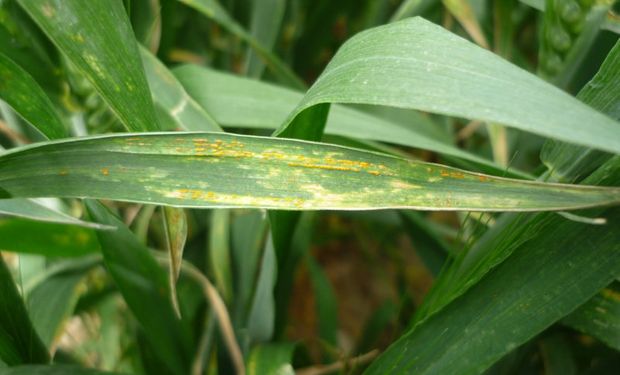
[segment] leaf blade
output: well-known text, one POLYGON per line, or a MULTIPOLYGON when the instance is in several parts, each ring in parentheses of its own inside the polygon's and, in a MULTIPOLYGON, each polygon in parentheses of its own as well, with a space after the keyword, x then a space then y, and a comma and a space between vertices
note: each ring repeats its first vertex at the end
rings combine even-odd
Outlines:
POLYGON ((50 359, 47 349, 35 331, 30 320, 22 299, 17 289, 9 270, 2 257, 0 257, 0 329, 0 359, 5 363, 10 366, 29 363, 48 363, 50 359))
POLYGON ((116 1, 42 0, 29 1, 19 0, 20 4, 62 52, 69 58, 72 63, 82 71, 127 128, 134 131, 144 131, 157 130, 158 127, 134 36, 121 2, 116 1))
POLYGON ((104 206, 95 201, 87 201, 86 205, 90 215, 99 222, 113 225, 117 227, 116 231, 97 232, 105 265, 128 305, 144 329, 145 334, 153 348, 167 366, 169 370, 176 374, 188 374, 190 360, 187 356, 190 352, 189 347, 188 333, 180 321, 176 319, 169 296, 168 285, 165 274, 152 256, 121 221, 113 216, 104 206))
MULTIPOLYGON (((454 371, 461 373, 480 373, 503 355, 529 339, 586 301, 601 288, 615 278, 620 264, 620 231, 567 221, 556 215, 543 214, 545 218, 545 230, 554 234, 549 236, 538 236, 517 250, 505 261, 487 274, 483 280, 475 285, 457 300, 426 320, 396 342, 367 370, 367 374, 414 372, 418 374, 450 373, 454 371), (579 272, 572 271, 576 265, 580 265, 579 272)), ((614 209, 609 214, 611 220, 617 223, 620 218, 620 210, 614 209)))
POLYGON ((472 173, 440 165, 408 160, 372 152, 313 142, 216 133, 182 133, 178 132, 95 136, 23 147, 0 156, 0 190, 8 197, 56 196, 63 197, 87 197, 191 207, 247 207, 298 210, 406 208, 441 210, 481 210, 514 211, 564 210, 619 203, 619 188, 589 187, 514 180, 472 173), (39 183, 43 177, 45 184, 39 183))
POLYGON ((47 137, 51 139, 63 138, 67 136, 67 131, 52 103, 43 90, 30 74, 28 73, 4 54, 0 52, 0 97, 12 107, 15 111, 47 137))
POLYGON ((421 18, 414 18, 375 28, 358 34, 343 45, 322 74, 276 134, 286 131, 296 116, 314 105, 325 103, 350 103, 380 105, 414 109, 500 124, 536 134, 620 154, 620 127, 617 122, 585 105, 573 97, 491 53, 421 18), (592 127, 584 128, 582 123, 590 123, 592 127), (547 113, 556 113, 552 118, 547 113))
MULTIPOLYGON (((185 65, 172 70, 174 74, 191 97, 213 116, 218 123, 231 127, 276 129, 286 120, 287 116, 303 98, 303 93, 281 87, 193 65, 185 65)), ((503 170, 487 160, 476 155, 469 153, 443 141, 434 138, 416 129, 416 125, 425 120, 422 116, 411 121, 411 126, 406 126, 388 121, 382 118, 340 105, 331 105, 326 127, 325 133, 349 137, 375 140, 434 151, 496 168, 498 172, 503 170)), ((429 128, 435 124, 428 124, 429 128)))

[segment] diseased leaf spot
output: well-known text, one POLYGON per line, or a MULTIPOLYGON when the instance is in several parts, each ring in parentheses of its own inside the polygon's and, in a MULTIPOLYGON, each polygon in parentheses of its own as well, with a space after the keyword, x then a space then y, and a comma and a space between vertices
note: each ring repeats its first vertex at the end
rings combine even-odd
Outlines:
POLYGON ((295 167, 312 168, 328 170, 343 171, 359 172, 360 170, 356 168, 346 167, 342 166, 328 165, 317 164, 303 163, 288 163, 288 166, 295 167))
POLYGON ((55 10, 52 4, 48 2, 47 2, 43 4, 41 8, 43 15, 48 18, 52 18, 55 14, 55 10))
POLYGON ((443 177, 449 177, 457 179, 463 179, 466 177, 465 176, 462 172, 456 171, 451 171, 443 169, 440 170, 440 175, 443 177))
POLYGON ((101 172, 104 176, 108 176, 109 174, 109 169, 104 167, 105 168, 101 168, 101 172))

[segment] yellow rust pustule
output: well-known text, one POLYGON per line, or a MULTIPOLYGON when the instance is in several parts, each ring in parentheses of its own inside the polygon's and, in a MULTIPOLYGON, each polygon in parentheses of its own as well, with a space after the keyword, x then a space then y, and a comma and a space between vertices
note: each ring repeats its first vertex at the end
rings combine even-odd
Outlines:
POLYGON ((276 207, 290 207, 303 208, 307 202, 301 198, 285 197, 258 197, 235 194, 227 194, 197 189, 189 189, 183 188, 170 191, 165 194, 167 197, 176 199, 208 202, 220 204, 228 204, 232 206, 276 207))

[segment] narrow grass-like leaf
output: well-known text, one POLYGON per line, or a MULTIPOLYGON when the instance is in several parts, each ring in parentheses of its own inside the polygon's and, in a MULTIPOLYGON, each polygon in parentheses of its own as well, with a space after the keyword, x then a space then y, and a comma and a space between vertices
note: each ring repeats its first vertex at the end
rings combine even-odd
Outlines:
POLYGON ((304 141, 213 133, 152 133, 97 136, 26 146, 0 155, 0 192, 3 197, 85 197, 192 207, 247 207, 295 210, 404 208, 439 210, 529 211, 573 209, 620 203, 620 192, 618 188, 552 184, 507 179, 468 172, 440 165, 409 160, 361 150, 304 141))
POLYGON ((249 333, 245 330, 250 324, 249 317, 253 296, 256 290, 257 280, 260 273, 261 260, 264 252, 264 246, 267 230, 267 223, 264 212, 253 210, 244 212, 238 214, 231 223, 232 244, 231 251, 234 290, 233 294, 232 315, 233 322, 243 337, 242 342, 244 353, 249 349, 249 333))
MULTIPOLYGON (((428 298, 420 310, 435 309, 454 298, 469 286, 478 281, 489 269, 502 262, 520 243, 530 238, 532 232, 528 230, 527 222, 532 218, 522 215, 510 217, 503 217, 499 219, 494 227, 467 253, 463 253, 461 261, 450 269, 440 278, 431 292, 432 298, 428 298), (436 294, 439 300, 433 299, 436 294)), ((593 169, 592 164, 597 161, 595 165, 605 162, 611 155, 579 146, 557 143, 544 146, 554 151, 545 156, 544 150, 542 154, 542 160, 554 161, 549 165, 560 172, 559 174, 551 173, 550 178, 554 180, 560 179, 572 181, 593 169), (583 163, 584 158, 589 161, 583 163)), ((616 55, 620 50, 614 48, 601 70, 585 88, 577 96, 594 108, 598 109, 616 118, 620 117, 615 109, 620 101, 620 92, 617 88, 618 80, 614 74, 616 55)), ((418 318, 426 315, 418 313, 418 318)))
POLYGON ((590 300, 572 313, 562 320, 562 323, 570 326, 589 335, 597 338, 616 350, 620 350, 620 283, 616 281, 602 290, 590 300))
POLYGON ((30 199, 7 199, 3 200, 0 200, 0 215, 6 215, 28 219, 38 221, 79 226, 96 229, 113 229, 112 227, 90 222, 83 221, 61 212, 50 208, 42 204, 30 199))
POLYGON ((509 63, 497 56, 421 18, 413 18, 369 30, 358 34, 345 43, 278 132, 284 132, 296 116, 306 109, 321 103, 351 103, 381 105, 414 109, 496 123, 541 135, 616 153, 620 153, 620 127, 618 123, 537 77, 509 63))
POLYGON ((179 277, 182 259, 188 230, 187 221, 184 210, 176 207, 165 206, 161 208, 167 248, 170 261, 169 266, 169 279, 172 305, 178 317, 180 317, 180 311, 176 289, 176 283, 179 277))
POLYGON ((232 300, 232 295, 231 256, 230 243, 230 212, 227 210, 214 210, 212 213, 209 240, 209 262, 211 271, 214 276, 214 282, 224 301, 228 303, 232 300))
POLYGON ((189 6, 194 8, 206 16, 219 24, 233 34, 248 43, 264 61, 264 62, 282 82, 292 87, 299 89, 304 89, 305 85, 286 64, 273 54, 258 41, 230 16, 217 0, 178 0, 189 6))
POLYGON ((158 60, 157 57, 143 47, 139 47, 146 75, 151 91, 153 102, 165 111, 175 121, 179 128, 187 130, 221 131, 220 127, 214 119, 199 105, 189 96, 183 87, 165 65, 158 60))
POLYGON ((0 53, 0 98, 10 105, 15 111, 47 137, 51 139, 64 138, 67 134, 66 128, 56 111, 51 101, 33 77, 4 54, 0 53))
POLYGON ((274 291, 277 275, 277 263, 275 255, 275 251, 270 238, 265 245, 258 269, 258 274, 248 318, 248 332, 252 343, 266 342, 270 340, 274 332, 275 320, 275 308, 274 291))
POLYGON ((19 0, 20 5, 24 8, 58 48, 85 76, 93 85, 127 128, 132 131, 149 131, 158 129, 146 79, 144 75, 136 42, 124 9, 120 1, 95 0, 91 1, 71 0, 19 0))
POLYGON ((47 363, 50 359, 48 351, 35 331, 29 318, 22 299, 17 289, 9 270, 2 257, 0 255, 0 360, 10 366, 32 363, 47 363))
MULTIPOLYGON (((545 143, 541 153, 540 158, 550 171, 549 178, 554 181, 571 182, 582 178, 590 173, 599 165, 611 156, 606 153, 581 146, 550 140, 545 143)), ((620 41, 618 41, 612 49, 594 78, 584 86, 577 96, 581 100, 604 113, 617 120, 620 120, 620 41)))
POLYGON ((540 344, 541 353, 543 360, 545 370, 545 374, 552 375, 575 375, 578 373, 576 360, 571 350, 571 344, 566 336, 560 333, 557 333, 541 339, 540 344))
POLYGON ((443 4, 446 8, 458 21, 467 32, 472 39, 474 41, 483 48, 489 49, 490 47, 487 40, 477 19, 471 4, 470 0, 442 0, 443 4))
MULTIPOLYGON (((311 254, 307 254, 306 259, 306 263, 308 272, 312 286, 315 304, 315 312, 317 319, 317 325, 318 335, 320 339, 333 346, 337 346, 337 332, 339 327, 338 312, 338 300, 332 285, 330 281, 319 263, 315 260, 311 254)), ((325 357, 330 358, 331 354, 325 357)))
POLYGON ((169 371, 179 375, 188 373, 191 361, 187 356, 191 353, 188 333, 185 326, 176 318, 169 298, 168 283, 164 273, 147 249, 136 238, 122 222, 116 218, 103 206, 99 203, 94 201, 87 201, 86 205, 91 216, 99 222, 116 226, 117 231, 99 231, 98 235, 105 264, 128 305, 144 329, 144 334, 162 362, 167 365, 169 371))
MULTIPOLYGON (((594 226, 565 220, 561 216, 546 214, 533 216, 504 217, 441 277, 422 309, 425 313, 414 328, 402 337, 380 358, 370 373, 381 373, 403 367, 421 373, 437 373, 450 372, 449 366, 458 366, 460 372, 480 372, 500 358, 585 302, 599 290, 618 276, 620 268, 618 229, 620 210, 616 208, 605 211, 593 210, 592 215, 604 215, 612 226, 594 226), (420 353, 404 357, 404 352, 420 353), (487 306, 484 312, 479 311, 482 305, 487 306), (432 330, 434 339, 427 336, 432 330)), ((604 185, 617 184, 620 180, 620 157, 615 156, 584 182, 604 185)))
MULTIPOLYGON (((252 4, 252 12, 250 27, 250 33, 262 46, 271 51, 276 41, 282 22, 285 12, 287 2, 284 0, 255 0, 252 4)), ((265 66, 264 62, 260 60, 258 54, 250 47, 246 53, 245 70, 247 76, 256 78, 260 78, 264 70, 265 66)))
MULTIPOLYGON (((174 69, 173 72, 191 96, 223 126, 234 127, 276 129, 285 121, 288 115, 303 98, 303 93, 281 87, 197 66, 187 65, 174 69)), ((423 131, 417 131, 416 126, 430 127, 434 125, 424 117, 411 115, 409 126, 393 122, 353 109, 338 105, 332 105, 329 112, 325 133, 355 138, 369 139, 434 151, 443 154, 453 156, 495 168, 500 175, 503 170, 487 160, 458 148, 442 140, 433 137, 423 131)))
POLYGON ((0 249, 14 252, 36 254, 52 257, 78 257, 99 251, 99 244, 95 232, 90 229, 73 225, 60 224, 28 220, 16 218, 0 219, 0 249))
POLYGON ((618 276, 620 261, 620 231, 617 226, 620 219, 620 210, 612 209, 607 216, 616 225, 612 229, 602 226, 594 226, 568 221, 557 215, 544 214, 538 222, 541 235, 536 236, 518 248, 511 257, 492 271, 481 281, 459 298, 400 338, 368 369, 367 374, 396 374, 405 373, 428 374, 463 373, 480 373, 503 355, 529 339, 586 301, 602 287, 618 276))
POLYGON ((54 342, 62 331, 63 326, 63 322, 72 312, 78 300, 79 294, 79 284, 85 278, 88 267, 82 269, 56 274, 44 280, 28 293, 27 301, 29 315, 36 330, 42 340, 48 347, 52 347, 54 342))
POLYGON ((398 21, 404 19, 404 18, 418 15, 426 10, 431 6, 437 4, 441 0, 404 0, 396 11, 392 17, 392 21, 398 21))

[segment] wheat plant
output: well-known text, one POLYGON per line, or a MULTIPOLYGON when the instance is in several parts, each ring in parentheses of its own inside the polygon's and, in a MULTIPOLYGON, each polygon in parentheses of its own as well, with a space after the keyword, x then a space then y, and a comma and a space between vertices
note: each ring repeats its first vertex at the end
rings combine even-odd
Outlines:
POLYGON ((617 4, 610 0, 219 0, 0 0, 0 374, 174 374, 614 374, 620 367, 620 27, 617 4))

